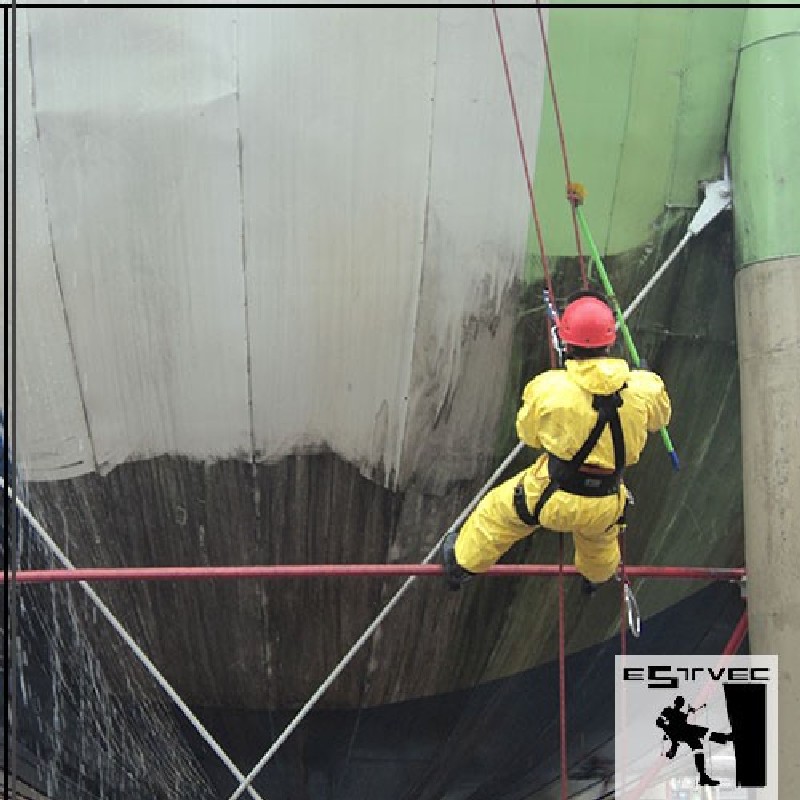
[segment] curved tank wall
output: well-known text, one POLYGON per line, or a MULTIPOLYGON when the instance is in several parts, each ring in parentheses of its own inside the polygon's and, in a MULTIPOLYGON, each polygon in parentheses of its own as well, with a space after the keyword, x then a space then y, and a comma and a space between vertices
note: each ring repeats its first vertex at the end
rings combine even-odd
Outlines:
MULTIPOLYGON (((331 449, 388 487, 416 478, 439 484, 471 476, 485 461, 498 408, 488 387, 505 383, 505 364, 489 354, 510 339, 509 291, 521 269, 528 219, 520 177, 494 33, 484 16, 465 10, 245 10, 28 10, 19 14, 18 171, 20 212, 18 290, 19 450, 31 481, 65 478, 165 454, 210 460, 230 457, 269 463, 293 453, 331 449), (36 297, 36 314, 24 300, 36 297)), ((526 44, 535 35, 534 18, 522 14, 507 32, 531 148, 535 152, 542 75, 526 44)))
MULTIPOLYGON (((490 9, 348 10, 79 10, 30 8, 18 11, 18 205, 16 451, 33 510, 77 565, 403 562, 421 560, 513 444, 511 424, 523 383, 547 364, 537 260, 529 240, 529 210, 490 9)), ((589 187, 585 211, 624 306, 679 241, 699 200, 698 181, 719 178, 742 16, 738 9, 583 10, 552 8, 548 14, 551 51, 574 177, 589 187)), ((670 430, 685 467, 675 476, 656 438, 629 480, 637 497, 627 551, 632 563, 739 565, 743 562, 738 377, 733 306, 733 250, 730 220, 722 217, 693 242, 633 317, 633 333, 651 366, 665 376, 676 408, 670 430)), ((187 702, 224 729, 226 712, 282 711, 301 706, 400 583, 396 581, 108 585, 101 594, 187 702)), ((459 596, 422 581, 325 696, 325 709, 365 709, 463 690, 550 664, 556 653, 555 587, 545 581, 478 581, 459 596)), ((541 52, 535 11, 499 10, 560 299, 578 286, 578 272, 541 52)), ((573 584, 568 587, 569 652, 580 653, 615 634, 619 595, 605 589, 587 609, 573 584)), ((650 581, 635 586, 646 621, 696 591, 696 586, 650 581)), ((556 537, 543 533, 512 550, 509 560, 555 561, 556 537)), ((87 646, 102 652, 107 630, 87 623, 87 646)), ((121 657, 104 667, 123 682, 130 665, 121 657)), ((25 587, 25 609, 43 602, 41 587, 25 587)), ((262 753, 277 732, 264 732, 262 753)))

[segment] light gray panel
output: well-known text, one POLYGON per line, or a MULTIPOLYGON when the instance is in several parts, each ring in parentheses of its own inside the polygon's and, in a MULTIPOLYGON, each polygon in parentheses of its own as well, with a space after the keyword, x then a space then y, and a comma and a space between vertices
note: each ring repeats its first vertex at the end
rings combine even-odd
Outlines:
MULTIPOLYGON (((496 427, 501 415, 516 307, 510 292, 522 270, 531 211, 492 11, 488 9, 442 9, 439 35, 429 197, 423 277, 415 335, 410 390, 411 397, 404 445, 401 484, 415 477, 431 490, 442 489, 450 482, 473 478, 493 453, 496 427)), ((500 9, 505 44, 529 166, 533 170, 538 138, 544 75, 536 9, 500 9)))
POLYGON ((173 451, 205 458, 250 451, 237 133, 235 29, 232 11, 115 9, 31 10, 31 52, 35 102, 53 242, 91 432, 101 469, 129 458, 173 451))
POLYGON ((50 477, 65 478, 91 470, 95 466, 73 361, 60 293, 54 268, 48 227, 45 189, 43 181, 35 121, 32 113, 30 68, 27 57, 28 33, 27 13, 21 10, 17 15, 16 180, 16 244, 18 256, 16 283, 17 437, 16 450, 18 461, 28 478, 50 477))
POLYGON ((436 10, 294 10, 241 11, 242 124, 244 153, 248 292, 253 354, 253 405, 257 446, 262 456, 275 457, 301 446, 328 446, 368 470, 395 471, 407 392, 408 362, 419 288, 427 183, 437 16, 436 10))
MULTIPOLYGON (((425 462, 467 474, 486 449, 504 380, 508 326, 503 304, 525 251, 528 205, 490 9, 106 9, 30 10, 33 90, 31 122, 39 128, 40 186, 27 177, 20 190, 22 202, 39 209, 38 241, 22 246, 20 264, 41 262, 34 274, 50 275, 50 292, 63 292, 26 338, 59 368, 49 373, 31 359, 23 374, 31 419, 49 414, 71 373, 73 385, 59 412, 70 416, 52 436, 93 443, 101 471, 127 459, 175 452, 203 458, 251 455, 250 388, 256 453, 269 461, 294 451, 329 447, 367 472, 396 482, 404 450, 407 476, 425 462), (492 372, 492 380, 475 383, 475 369, 492 372), (470 334, 477 319, 492 335, 470 334)), ((519 9, 506 34, 530 158, 535 154, 542 86, 533 11, 519 9)))

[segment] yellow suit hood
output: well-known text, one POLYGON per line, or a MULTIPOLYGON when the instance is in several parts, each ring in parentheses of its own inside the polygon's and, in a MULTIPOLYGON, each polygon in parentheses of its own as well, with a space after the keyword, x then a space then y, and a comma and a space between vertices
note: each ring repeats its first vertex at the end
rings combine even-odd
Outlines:
POLYGON ((568 376, 581 387, 592 394, 608 395, 621 389, 630 376, 630 368, 625 360, 617 358, 597 358, 599 359, 578 360, 570 359, 566 361, 566 371, 568 376))
MULTIPOLYGON (((567 360, 565 369, 549 370, 535 377, 526 387, 523 394, 523 404, 517 415, 516 425, 519 438, 531 447, 544 449, 560 458, 568 460, 580 449, 597 420, 597 411, 592 408, 592 395, 609 395, 619 390, 623 399, 620 415, 625 439, 627 465, 635 463, 643 449, 648 431, 656 430, 668 422, 670 414, 670 404, 662 380, 654 373, 641 370, 631 370, 624 359, 603 357, 585 360, 567 360)), ((610 431, 606 430, 590 456, 589 463, 612 468, 614 460, 610 431)))

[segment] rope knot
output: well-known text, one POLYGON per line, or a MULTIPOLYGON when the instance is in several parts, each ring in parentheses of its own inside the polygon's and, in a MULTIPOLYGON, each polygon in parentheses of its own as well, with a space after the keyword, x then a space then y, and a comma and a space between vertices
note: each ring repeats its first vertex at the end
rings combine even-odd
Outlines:
POLYGON ((575 182, 571 182, 567 184, 567 198, 574 206, 581 205, 586 197, 586 190, 582 183, 575 182))

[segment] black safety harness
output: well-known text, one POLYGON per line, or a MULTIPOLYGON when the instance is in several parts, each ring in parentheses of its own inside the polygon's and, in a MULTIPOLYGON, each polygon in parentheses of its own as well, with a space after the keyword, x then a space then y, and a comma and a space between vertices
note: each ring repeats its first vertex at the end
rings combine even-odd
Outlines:
POLYGON ((528 509, 522 477, 514 490, 514 509, 524 523, 533 527, 540 525, 539 519, 542 509, 554 492, 559 490, 582 497, 601 497, 613 495, 618 492, 625 465, 625 444, 618 410, 623 402, 619 391, 609 395, 593 395, 592 407, 598 412, 598 419, 586 440, 569 462, 548 453, 548 470, 550 481, 541 495, 532 513, 528 509), (583 470, 587 458, 596 445, 606 426, 610 426, 614 456, 614 471, 609 474, 596 474, 583 470))

